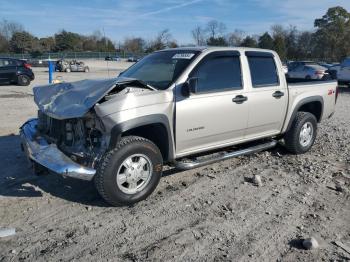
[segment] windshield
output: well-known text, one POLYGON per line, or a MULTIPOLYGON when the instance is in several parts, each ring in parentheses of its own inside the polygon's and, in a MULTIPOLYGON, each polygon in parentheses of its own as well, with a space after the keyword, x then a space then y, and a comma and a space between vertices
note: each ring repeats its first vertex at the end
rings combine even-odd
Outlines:
POLYGON ((199 51, 187 50, 171 50, 167 51, 163 51, 154 53, 149 55, 131 67, 121 74, 121 76, 130 78, 134 78, 140 80, 149 85, 157 89, 164 90, 168 88, 180 75, 199 53, 199 51))

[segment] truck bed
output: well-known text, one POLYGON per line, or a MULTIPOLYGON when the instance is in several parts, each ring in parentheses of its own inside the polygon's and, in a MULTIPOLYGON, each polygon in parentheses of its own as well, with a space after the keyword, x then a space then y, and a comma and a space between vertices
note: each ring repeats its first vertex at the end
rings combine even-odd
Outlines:
POLYGON ((290 83, 291 82, 287 81, 288 85, 289 95, 289 101, 288 110, 285 123, 283 130, 284 132, 287 128, 287 124, 291 118, 295 108, 298 108, 298 103, 305 100, 310 99, 318 98, 322 104, 323 108, 323 113, 319 120, 319 122, 330 117, 334 113, 335 109, 336 100, 337 92, 337 81, 333 80, 327 81, 312 80, 314 81, 306 81, 290 83))

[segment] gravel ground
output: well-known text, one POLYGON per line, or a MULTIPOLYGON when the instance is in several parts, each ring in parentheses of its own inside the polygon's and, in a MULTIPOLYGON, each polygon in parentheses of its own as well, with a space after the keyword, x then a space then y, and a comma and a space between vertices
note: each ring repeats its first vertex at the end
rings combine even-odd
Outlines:
MULTIPOLYGON (((0 261, 68 261, 72 260, 85 261, 231 261, 350 261, 350 254, 333 243, 337 241, 350 246, 350 93, 346 88, 340 95, 335 116, 321 124, 316 144, 308 154, 298 156, 290 155, 280 147, 258 154, 225 161, 209 166, 189 171, 176 173, 172 171, 165 173, 155 193, 146 200, 132 207, 116 208, 110 207, 102 201, 91 183, 52 175, 42 177, 34 176, 27 167, 25 159, 19 148, 18 128, 23 121, 35 115, 36 108, 32 100, 31 88, 0 86, 0 120, 2 124, 0 128, 0 227, 14 227, 18 231, 15 236, 0 239, 0 261), (313 236, 318 241, 319 249, 305 250, 302 246, 302 240, 313 236), (252 183, 255 174, 261 176, 262 186, 257 186, 252 183)), ((93 77, 108 77, 102 66, 86 74, 70 74, 69 79, 93 77)), ((44 72, 38 70, 36 84, 46 80, 44 72)), ((114 73, 123 69, 115 66, 114 73)))

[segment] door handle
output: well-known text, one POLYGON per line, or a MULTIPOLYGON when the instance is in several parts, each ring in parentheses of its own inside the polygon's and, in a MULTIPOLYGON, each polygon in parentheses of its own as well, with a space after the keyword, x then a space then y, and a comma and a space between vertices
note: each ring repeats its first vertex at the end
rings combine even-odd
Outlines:
POLYGON ((282 98, 280 97, 284 96, 284 93, 280 91, 277 91, 273 93, 272 96, 277 99, 282 98))
POLYGON ((236 97, 232 99, 232 102, 234 102, 238 104, 241 104, 248 100, 248 97, 241 95, 237 95, 236 97))

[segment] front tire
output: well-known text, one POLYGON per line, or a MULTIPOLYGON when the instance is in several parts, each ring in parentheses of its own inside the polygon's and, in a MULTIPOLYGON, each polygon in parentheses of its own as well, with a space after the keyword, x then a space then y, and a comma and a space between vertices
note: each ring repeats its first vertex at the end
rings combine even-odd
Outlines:
POLYGON ((131 205, 145 199, 154 191, 158 184, 162 175, 162 171, 163 161, 161 153, 157 146, 151 141, 141 137, 132 136, 122 138, 115 148, 105 154, 101 161, 94 179, 96 187, 99 193, 105 201, 114 206, 118 206, 131 205))
POLYGON ((284 140, 286 149, 294 154, 301 154, 305 153, 310 150, 313 145, 316 138, 317 132, 317 121, 316 117, 312 114, 307 112, 298 112, 292 123, 292 125, 285 135, 284 140))

